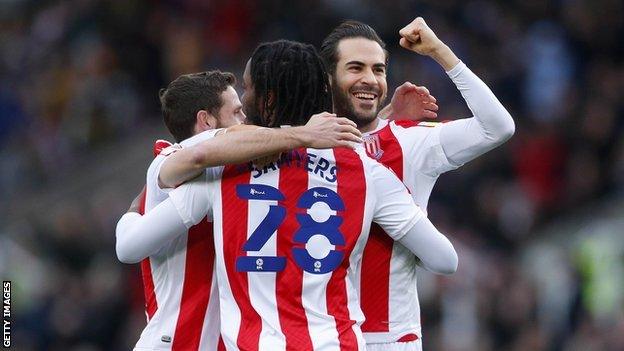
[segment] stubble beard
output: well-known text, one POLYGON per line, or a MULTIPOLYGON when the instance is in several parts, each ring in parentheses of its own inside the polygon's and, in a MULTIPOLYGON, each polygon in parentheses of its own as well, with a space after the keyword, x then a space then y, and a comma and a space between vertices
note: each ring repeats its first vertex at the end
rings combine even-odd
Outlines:
POLYGON ((265 121, 260 112, 260 109, 254 104, 259 103, 253 99, 253 103, 244 103, 243 110, 247 116, 247 124, 265 127, 267 123, 265 121))
POLYGON ((350 98, 350 94, 348 90, 344 91, 338 87, 338 83, 333 79, 332 86, 334 87, 333 91, 334 113, 340 117, 345 117, 356 123, 358 128, 365 127, 376 120, 379 110, 380 110, 381 100, 379 100, 376 109, 365 115, 357 112, 353 103, 350 98))

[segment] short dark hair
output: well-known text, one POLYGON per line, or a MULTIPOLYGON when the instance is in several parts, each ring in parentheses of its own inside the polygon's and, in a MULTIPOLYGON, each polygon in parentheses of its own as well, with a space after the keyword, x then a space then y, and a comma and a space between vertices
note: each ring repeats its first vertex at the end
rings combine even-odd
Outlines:
POLYGON ((259 110, 265 116, 249 116, 255 124, 272 127, 288 124, 293 126, 306 124, 312 114, 332 110, 332 102, 331 89, 327 72, 319 55, 312 45, 286 40, 279 40, 268 43, 264 43, 258 46, 251 57, 250 70, 251 82, 254 87, 256 102, 263 101, 263 108, 259 110), (253 120, 259 118, 264 120, 253 120))
POLYGON ((217 70, 181 75, 169 84, 167 88, 164 88, 159 91, 159 95, 164 122, 170 132, 178 142, 193 136, 193 129, 196 122, 197 111, 204 110, 216 116, 223 104, 220 94, 230 86, 234 86, 236 82, 235 76, 229 72, 222 72, 217 70))
POLYGON ((343 22, 331 31, 327 37, 323 41, 321 45, 320 54, 329 72, 333 75, 335 72, 338 59, 338 46, 341 40, 352 38, 365 38, 377 42, 384 51, 387 64, 388 54, 385 42, 381 39, 375 30, 367 24, 358 21, 348 20, 343 22))

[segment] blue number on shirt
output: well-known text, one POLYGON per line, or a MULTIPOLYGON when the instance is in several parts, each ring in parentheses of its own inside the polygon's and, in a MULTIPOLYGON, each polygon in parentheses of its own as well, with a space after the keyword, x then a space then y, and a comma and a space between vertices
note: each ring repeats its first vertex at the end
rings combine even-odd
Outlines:
MULTIPOLYGON (((300 229, 294 234, 294 241, 306 245, 313 235, 323 235, 333 245, 345 245, 345 241, 344 236, 340 233, 339 228, 344 218, 332 214, 325 222, 316 222, 308 213, 303 214, 297 214, 297 219, 300 225, 300 229)), ((293 248, 293 252, 294 258, 298 265, 308 272, 315 274, 323 274, 335 270, 342 261, 344 253, 336 250, 331 250, 326 257, 318 259, 311 256, 306 248, 293 248)), ((318 202, 322 202, 328 205, 331 210, 340 211, 344 210, 344 203, 338 194, 330 189, 320 187, 316 187, 308 190, 300 196, 297 206, 304 209, 311 209, 314 204, 318 202)))
MULTIPOLYGON (((345 245, 345 240, 339 228, 343 221, 342 217, 331 215, 325 222, 317 222, 308 213, 295 215, 300 226, 294 236, 294 241, 306 245, 313 235, 322 235, 333 245, 345 245)), ((259 251, 276 231, 283 222, 286 216, 286 210, 283 206, 275 205, 270 205, 268 214, 253 232, 243 247, 243 251, 259 251)), ((306 248, 293 248, 293 254, 296 264, 306 271, 315 274, 323 274, 335 270, 343 259, 344 253, 336 250, 331 250, 326 257, 318 259, 311 256, 306 248)), ((286 258, 282 256, 239 256, 236 262, 236 271, 275 272, 285 270, 286 258)), ((308 190, 300 196, 297 202, 298 207, 304 209, 311 209, 316 202, 323 202, 331 209, 335 211, 344 211, 344 202, 337 193, 330 189, 319 187, 308 190)), ((285 198, 282 192, 271 186, 259 184, 237 185, 237 194, 239 198, 250 200, 280 201, 285 198)))
MULTIPOLYGON (((275 205, 269 205, 269 211, 266 216, 254 231, 243 246, 243 251, 259 251, 266 243, 282 223, 286 216, 286 210, 283 206, 275 205)), ((275 272, 284 270, 286 262, 286 258, 282 256, 275 257, 269 256, 241 256, 237 258, 236 265, 237 271, 242 271, 275 272)), ((284 199, 284 195, 277 189, 268 185, 256 184, 245 184, 243 185, 238 185, 236 191, 239 198, 250 200, 280 201, 284 199)))

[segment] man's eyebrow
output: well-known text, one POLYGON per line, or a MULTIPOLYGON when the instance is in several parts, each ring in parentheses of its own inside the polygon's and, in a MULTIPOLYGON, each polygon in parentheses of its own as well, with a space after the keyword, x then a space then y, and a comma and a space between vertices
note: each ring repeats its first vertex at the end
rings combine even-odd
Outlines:
MULTIPOLYGON (((345 65, 352 65, 365 66, 365 63, 364 63, 360 61, 354 60, 346 63, 345 65)), ((376 63, 372 65, 376 68, 382 67, 380 68, 386 68, 386 64, 384 63, 376 63)))

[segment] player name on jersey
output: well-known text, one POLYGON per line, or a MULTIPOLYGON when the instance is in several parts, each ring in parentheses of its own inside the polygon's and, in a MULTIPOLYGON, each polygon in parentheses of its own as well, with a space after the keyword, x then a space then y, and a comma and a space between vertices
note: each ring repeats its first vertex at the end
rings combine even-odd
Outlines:
POLYGON ((336 174, 338 170, 336 166, 332 164, 329 160, 312 152, 305 152, 301 150, 292 150, 282 154, 282 156, 276 161, 260 169, 256 168, 250 163, 237 166, 237 171, 242 172, 252 171, 252 175, 255 179, 271 171, 276 171, 282 167, 295 167, 304 168, 308 172, 318 176, 330 182, 335 182, 337 178, 336 174))

